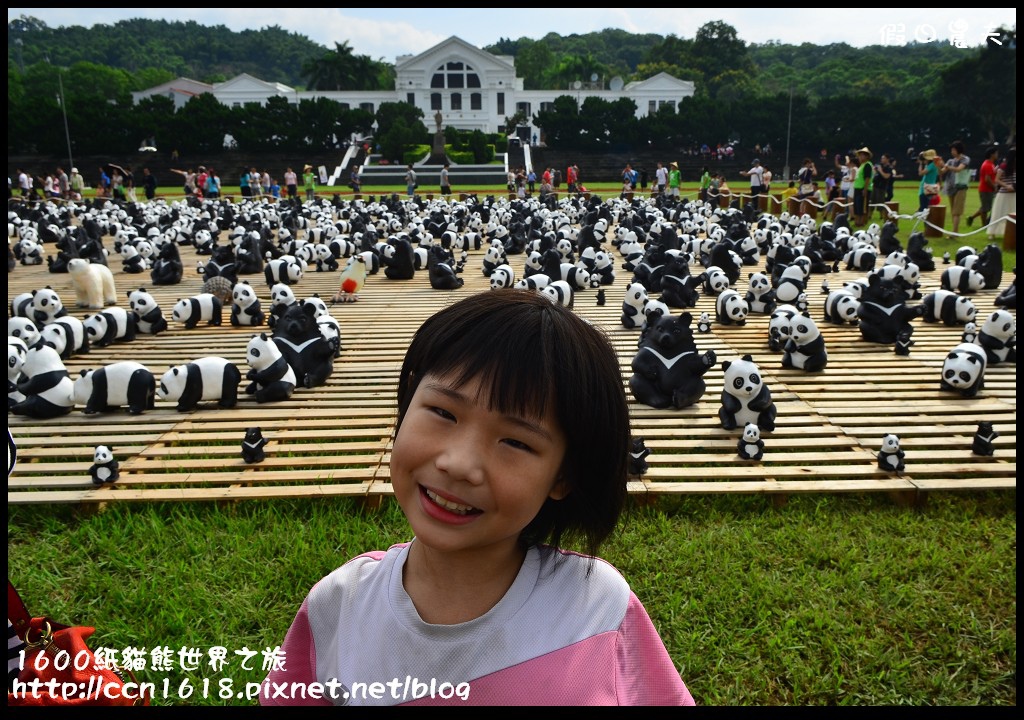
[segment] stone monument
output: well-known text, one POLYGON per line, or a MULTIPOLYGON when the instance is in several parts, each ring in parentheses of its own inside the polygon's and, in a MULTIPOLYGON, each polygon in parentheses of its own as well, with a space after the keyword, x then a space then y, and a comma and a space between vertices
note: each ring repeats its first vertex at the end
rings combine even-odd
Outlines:
POLYGON ((442 129, 443 117, 441 112, 437 111, 434 116, 436 128, 433 139, 431 154, 426 164, 435 165, 441 165, 446 162, 445 137, 442 129))

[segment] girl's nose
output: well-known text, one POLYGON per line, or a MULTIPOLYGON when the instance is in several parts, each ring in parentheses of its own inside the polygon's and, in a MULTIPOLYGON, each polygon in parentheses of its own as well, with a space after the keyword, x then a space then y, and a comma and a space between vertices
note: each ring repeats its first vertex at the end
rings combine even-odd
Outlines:
POLYGON ((446 437, 444 447, 439 449, 435 462, 436 467, 449 475, 454 479, 475 484, 482 483, 486 475, 486 465, 485 450, 480 439, 471 433, 459 433, 454 436, 446 437))

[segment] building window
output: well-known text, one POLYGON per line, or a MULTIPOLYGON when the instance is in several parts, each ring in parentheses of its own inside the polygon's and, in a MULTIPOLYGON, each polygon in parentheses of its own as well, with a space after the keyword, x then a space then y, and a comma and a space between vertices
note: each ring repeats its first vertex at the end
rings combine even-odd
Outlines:
POLYGON ((359 108, 368 112, 372 114, 375 112, 373 103, 360 103, 359 108))
POLYGON ((471 93, 470 100, 471 110, 477 111, 482 110, 482 93, 471 93))
POLYGON ((502 91, 496 94, 497 106, 497 114, 501 115, 505 115, 505 95, 502 91))
POLYGON ((341 109, 345 111, 350 110, 350 107, 349 103, 341 103, 341 109))
POLYGON ((411 92, 407 94, 407 100, 406 100, 408 104, 413 105, 415 104, 415 94, 411 92))
POLYGON ((540 112, 553 112, 555 108, 554 102, 542 102, 540 106, 540 112))
POLYGON ((435 73, 431 79, 430 88, 444 88, 444 73, 435 73))
POLYGON ((519 102, 516 106, 517 113, 522 113, 525 118, 529 120, 531 116, 531 104, 528 102, 519 102))
POLYGON ((431 93, 430 99, 431 103, 431 110, 442 110, 442 97, 440 93, 431 93))
POLYGON ((458 61, 451 61, 439 67, 431 77, 430 87, 438 89, 448 89, 481 88, 480 77, 474 72, 472 67, 458 61))
POLYGON ((667 101, 659 101, 658 105, 659 109, 666 106, 671 108, 674 112, 676 103, 672 100, 667 101))
POLYGON ((451 95, 450 102, 451 110, 455 111, 458 110, 462 110, 462 97, 461 93, 452 93, 451 95))

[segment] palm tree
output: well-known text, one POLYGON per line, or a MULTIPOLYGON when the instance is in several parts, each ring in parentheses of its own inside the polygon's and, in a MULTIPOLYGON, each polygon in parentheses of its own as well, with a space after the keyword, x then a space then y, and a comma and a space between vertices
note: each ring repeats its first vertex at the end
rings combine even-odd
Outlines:
POLYGON ((318 59, 310 60, 303 64, 301 71, 303 76, 308 79, 308 87, 313 90, 336 91, 357 89, 360 64, 359 59, 353 55, 353 50, 348 44, 348 40, 340 43, 335 42, 336 50, 328 51, 318 59))

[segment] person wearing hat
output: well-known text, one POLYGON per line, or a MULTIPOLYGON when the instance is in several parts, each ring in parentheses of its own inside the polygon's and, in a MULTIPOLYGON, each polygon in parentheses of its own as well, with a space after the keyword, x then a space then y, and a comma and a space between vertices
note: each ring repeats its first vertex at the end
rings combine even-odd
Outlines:
POLYGON ((919 189, 919 205, 918 212, 925 212, 931 203, 931 197, 939 194, 940 187, 938 181, 942 162, 934 149, 929 149, 922 152, 918 157, 920 182, 919 189))
POLYGON ((873 165, 871 161, 873 155, 869 148, 865 146, 857 150, 858 168, 853 182, 854 198, 854 221, 856 226, 862 227, 866 224, 870 210, 870 201, 873 179, 873 165))
POLYGON ((306 197, 307 201, 311 202, 315 200, 316 182, 316 178, 311 165, 306 164, 303 169, 303 180, 306 193, 306 197))
POLYGON ((749 171, 740 171, 740 174, 749 177, 750 181, 750 201, 756 209, 758 206, 758 197, 762 191, 764 183, 764 171, 760 163, 759 159, 753 159, 752 166, 749 171))
POLYGON ((71 169, 71 174, 69 180, 69 198, 73 200, 82 200, 84 191, 84 179, 76 166, 71 169))
POLYGON ((680 196, 681 176, 677 162, 674 161, 670 163, 670 168, 668 174, 668 184, 670 195, 674 198, 678 199, 680 196))

